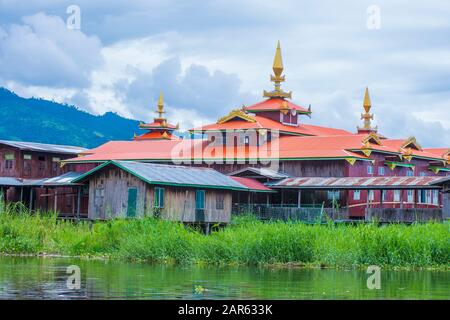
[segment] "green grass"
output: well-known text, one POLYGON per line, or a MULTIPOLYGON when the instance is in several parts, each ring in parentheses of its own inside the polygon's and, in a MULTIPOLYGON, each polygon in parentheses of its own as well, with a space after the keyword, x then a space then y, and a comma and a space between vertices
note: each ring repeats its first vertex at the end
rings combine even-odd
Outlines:
POLYGON ((122 259, 177 263, 220 264, 297 264, 320 265, 340 267, 373 265, 400 267, 449 267, 450 257, 450 223, 434 223, 410 225, 395 224, 381 227, 373 224, 347 225, 308 225, 301 223, 286 223, 282 222, 262 223, 251 217, 235 218, 229 226, 206 236, 193 229, 187 228, 181 224, 152 218, 126 220, 124 219, 94 223, 91 228, 87 222, 77 224, 70 222, 57 220, 55 214, 38 212, 31 216, 20 205, 9 206, 0 210, 0 254, 56 254, 60 255, 105 257, 122 259))

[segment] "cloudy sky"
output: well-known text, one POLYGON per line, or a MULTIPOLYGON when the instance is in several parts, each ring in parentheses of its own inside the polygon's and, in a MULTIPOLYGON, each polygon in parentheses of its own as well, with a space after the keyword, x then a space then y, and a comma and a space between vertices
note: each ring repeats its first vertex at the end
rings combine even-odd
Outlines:
POLYGON ((450 146, 450 1, 355 0, 351 1, 262 1, 250 0, 196 1, 162 0, 158 1, 54 0, 0 0, 0 85, 13 90, 23 96, 36 96, 76 105, 80 108, 96 114, 113 111, 127 117, 151 121, 159 91, 164 90, 169 120, 185 129, 214 120, 232 109, 257 102, 262 99, 262 91, 273 88, 269 80, 276 41, 281 40, 286 79, 284 89, 293 91, 293 101, 304 106, 312 105, 313 117, 305 122, 353 130, 359 125, 364 86, 369 86, 376 122, 380 132, 389 137, 408 137, 414 135, 424 146, 450 146), (80 21, 74 10, 72 4, 80 8, 80 21))

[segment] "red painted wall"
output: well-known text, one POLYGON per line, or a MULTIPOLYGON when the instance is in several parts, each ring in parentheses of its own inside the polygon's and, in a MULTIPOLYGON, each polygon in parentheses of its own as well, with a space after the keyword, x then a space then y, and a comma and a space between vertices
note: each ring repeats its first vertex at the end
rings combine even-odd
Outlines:
MULTIPOLYGON (((396 176, 407 176, 411 169, 403 167, 397 167, 392 170, 385 165, 385 155, 375 153, 371 153, 371 158, 375 159, 375 163, 363 161, 357 161, 354 165, 346 164, 346 175, 350 177, 363 177, 396 176), (373 166, 373 174, 369 174, 367 168, 369 165, 373 166), (384 175, 380 174, 379 169, 380 167, 384 168, 384 175)), ((360 200, 354 200, 354 195, 355 191, 348 191, 348 202, 350 209, 350 216, 363 217, 367 203, 368 192, 365 190, 360 190, 360 200)), ((413 176, 445 176, 444 172, 436 174, 429 170, 428 171, 429 161, 413 158, 410 163, 415 165, 415 169, 412 173, 413 176)), ((414 204, 414 199, 418 198, 416 190, 413 194, 413 201, 409 202, 407 200, 407 190, 402 190, 400 193, 400 200, 403 196, 403 208, 411 208, 415 206, 418 208, 436 208, 438 204, 418 203, 414 204)), ((389 207, 400 208, 400 202, 394 201, 394 190, 386 190, 385 198, 383 201, 383 207, 389 207)), ((378 190, 374 190, 374 199, 370 203, 370 207, 380 207, 380 201, 381 195, 378 190)), ((439 195, 438 200, 439 204, 442 203, 441 195, 439 195)))

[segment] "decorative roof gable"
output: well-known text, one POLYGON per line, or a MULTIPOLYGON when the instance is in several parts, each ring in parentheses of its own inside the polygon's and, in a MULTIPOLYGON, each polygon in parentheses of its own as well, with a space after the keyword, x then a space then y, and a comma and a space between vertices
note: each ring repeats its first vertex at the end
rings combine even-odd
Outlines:
POLYGON ((245 121, 253 123, 257 121, 251 116, 245 113, 243 110, 239 109, 234 109, 236 110, 233 110, 227 115, 221 118, 217 121, 217 124, 222 124, 227 122, 236 118, 238 118, 245 121))
POLYGON ((402 149, 411 148, 421 151, 422 151, 422 147, 418 144, 415 137, 409 137, 401 146, 402 149))

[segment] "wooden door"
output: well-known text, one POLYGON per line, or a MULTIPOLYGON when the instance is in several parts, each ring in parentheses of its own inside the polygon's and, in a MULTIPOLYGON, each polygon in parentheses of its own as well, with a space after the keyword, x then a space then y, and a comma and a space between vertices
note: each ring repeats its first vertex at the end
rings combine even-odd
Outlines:
POLYGON ((134 217, 136 216, 137 202, 137 188, 129 188, 128 191, 128 200, 127 213, 127 217, 134 217))
POLYGON ((204 222, 205 220, 205 190, 196 190, 196 201, 195 220, 197 222, 204 222))

